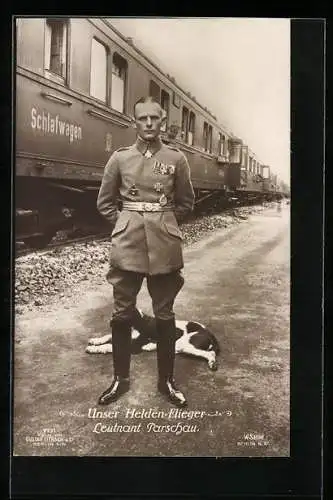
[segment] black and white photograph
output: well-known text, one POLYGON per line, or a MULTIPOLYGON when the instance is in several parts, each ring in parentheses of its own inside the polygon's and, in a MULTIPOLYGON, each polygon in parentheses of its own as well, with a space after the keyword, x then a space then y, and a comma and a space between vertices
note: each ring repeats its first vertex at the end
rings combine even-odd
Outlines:
POLYGON ((290 293, 291 127, 290 18, 66 17, 15 17, 14 135, 15 229, 12 412, 13 456, 64 457, 290 457, 290 293))

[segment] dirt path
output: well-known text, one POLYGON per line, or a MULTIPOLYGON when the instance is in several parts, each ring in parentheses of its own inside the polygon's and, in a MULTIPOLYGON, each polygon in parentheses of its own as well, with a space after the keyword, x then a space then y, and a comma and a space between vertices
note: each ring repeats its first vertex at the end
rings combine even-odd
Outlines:
MULTIPOLYGON (((211 328, 220 340, 222 350, 217 373, 209 371, 204 361, 181 357, 176 359, 176 378, 189 400, 189 411, 197 410, 200 414, 181 415, 169 413, 171 408, 156 392, 156 353, 146 353, 132 358, 132 390, 112 407, 102 408, 96 404, 99 394, 108 386, 112 370, 111 355, 86 355, 85 350, 88 338, 108 333, 108 320, 112 309, 111 288, 102 278, 78 285, 71 296, 60 299, 57 306, 44 307, 17 317, 15 330, 14 427, 14 450, 16 455, 83 455, 242 456, 287 456, 289 452, 289 206, 280 213, 273 209, 267 209, 236 226, 219 231, 185 250, 185 285, 177 300, 175 311, 178 318, 198 320, 211 328), (132 415, 135 410, 160 410, 158 415, 132 415), (93 418, 94 411, 110 411, 102 418, 93 418)), ((139 296, 138 306, 151 313, 149 297, 144 286, 139 296)))

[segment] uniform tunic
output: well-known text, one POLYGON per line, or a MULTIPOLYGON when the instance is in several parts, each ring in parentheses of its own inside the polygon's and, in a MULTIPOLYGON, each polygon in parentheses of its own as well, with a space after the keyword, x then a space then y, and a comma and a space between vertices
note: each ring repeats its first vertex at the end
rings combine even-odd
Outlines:
POLYGON ((183 268, 182 241, 182 235, 177 223, 193 210, 194 200, 194 192, 190 177, 189 165, 184 154, 174 147, 164 145, 159 139, 149 144, 149 149, 153 155, 149 159, 144 156, 148 143, 139 138, 135 144, 126 148, 121 148, 113 153, 106 165, 97 201, 97 210, 112 224, 116 223, 112 233, 110 263, 112 267, 151 276, 170 273, 183 268), (117 207, 118 200, 136 202, 147 202, 158 203, 163 193, 166 197, 168 204, 175 205, 172 209, 160 212, 131 211, 124 209, 119 213, 117 207))

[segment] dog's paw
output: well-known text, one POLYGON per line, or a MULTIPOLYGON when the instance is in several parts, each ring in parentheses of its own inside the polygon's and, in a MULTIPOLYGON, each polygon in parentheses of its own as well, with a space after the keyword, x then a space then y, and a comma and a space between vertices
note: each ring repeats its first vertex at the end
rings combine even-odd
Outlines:
POLYGON ((92 354, 103 354, 112 353, 112 345, 110 344, 104 344, 102 345, 88 345, 85 350, 87 353, 92 354))
POLYGON ((218 369, 218 365, 216 359, 212 359, 208 361, 208 365, 210 369, 210 370, 215 371, 218 369))
POLYGON ((88 340, 88 345, 90 345, 94 346, 99 345, 101 344, 100 339, 101 338, 92 338, 88 340))
POLYGON ((90 345, 97 346, 105 344, 111 341, 111 335, 104 335, 106 336, 98 337, 97 337, 89 339, 88 344, 90 345))
POLYGON ((156 349, 156 343, 149 343, 147 344, 142 346, 142 350, 145 351, 155 351, 156 349))

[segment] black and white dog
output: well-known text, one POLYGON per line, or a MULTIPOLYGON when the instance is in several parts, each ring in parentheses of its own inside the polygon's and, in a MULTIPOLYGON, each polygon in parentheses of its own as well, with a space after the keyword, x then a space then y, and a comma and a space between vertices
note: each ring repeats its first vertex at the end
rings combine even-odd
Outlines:
MULTIPOLYGON (((197 322, 176 320, 176 330, 177 334, 175 348, 176 354, 186 354, 206 359, 211 370, 217 370, 217 357, 220 351, 219 343, 213 333, 203 325, 197 322)), ((132 332, 132 353, 137 354, 143 351, 152 351, 156 350, 156 338, 157 338, 155 318, 142 313, 142 311, 136 310, 136 317, 133 321, 132 332)), ((100 353, 104 354, 112 352, 112 333, 101 337, 91 338, 86 348, 86 352, 92 354, 100 353)))

